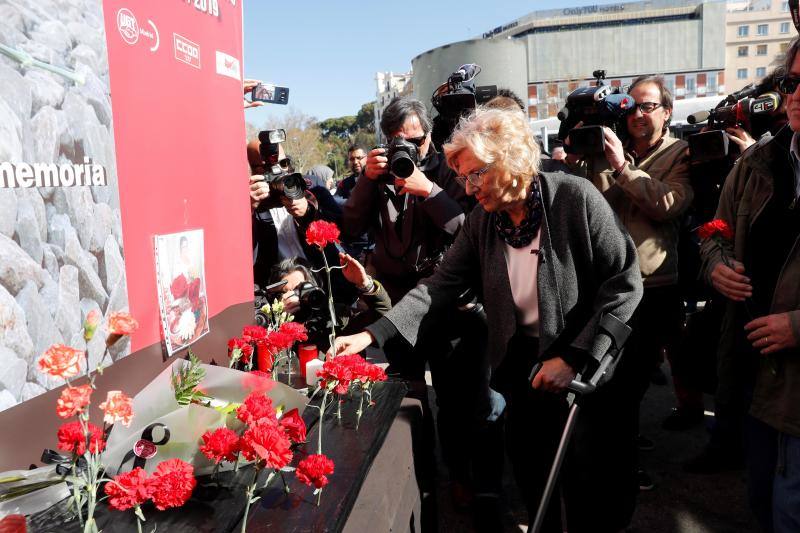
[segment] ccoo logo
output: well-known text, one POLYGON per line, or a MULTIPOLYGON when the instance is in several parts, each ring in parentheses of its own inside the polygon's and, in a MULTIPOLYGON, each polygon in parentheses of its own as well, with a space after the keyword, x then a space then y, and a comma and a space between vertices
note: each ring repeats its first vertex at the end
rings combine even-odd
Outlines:
POLYGON ((176 33, 174 33, 174 46, 175 58, 179 61, 183 62, 195 68, 200 69, 200 50, 199 45, 176 33))
POLYGON ((132 45, 137 44, 139 37, 139 28, 136 18, 130 10, 126 8, 121 8, 117 14, 117 22, 118 30, 122 38, 127 44, 132 45))

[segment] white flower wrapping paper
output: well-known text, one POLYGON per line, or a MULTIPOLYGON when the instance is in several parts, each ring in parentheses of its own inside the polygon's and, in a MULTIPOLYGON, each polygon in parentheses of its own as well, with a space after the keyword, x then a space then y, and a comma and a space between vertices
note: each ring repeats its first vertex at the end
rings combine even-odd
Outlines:
MULTIPOLYGON (((172 374, 189 362, 180 358, 167 368, 133 398, 134 417, 130 428, 117 423, 112 429, 102 459, 108 475, 112 476, 132 469, 135 456, 122 464, 123 460, 142 437, 144 430, 153 423, 165 424, 170 433, 168 442, 157 446, 156 455, 146 461, 144 469, 152 473, 159 463, 168 459, 179 458, 193 465, 196 476, 211 474, 215 465, 198 450, 202 442, 201 437, 206 431, 226 426, 238 432, 244 426, 236 417, 235 410, 226 415, 214 408, 195 404, 181 406, 176 402, 171 380, 172 374)), ((264 378, 259 378, 249 373, 228 368, 203 364, 206 375, 198 388, 207 396, 212 398, 214 406, 222 406, 232 403, 240 403, 253 391, 264 385, 264 378)), ((295 408, 302 412, 307 403, 306 397, 283 383, 268 381, 272 388, 266 392, 276 409, 280 408, 283 413, 295 408)), ((153 432, 153 442, 159 442, 164 434, 163 429, 157 428, 153 432)), ((223 462, 219 471, 232 470, 233 463, 223 462)))

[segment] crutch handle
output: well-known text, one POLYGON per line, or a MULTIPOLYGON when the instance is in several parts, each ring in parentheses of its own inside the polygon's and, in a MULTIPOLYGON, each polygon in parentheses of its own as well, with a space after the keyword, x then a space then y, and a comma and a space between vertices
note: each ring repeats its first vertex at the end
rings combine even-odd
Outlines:
MULTIPOLYGON (((572 379, 567 388, 572 391, 581 394, 588 394, 592 392, 596 389, 596 386, 580 381, 572 379)), ((529 376, 529 382, 532 382, 543 366, 543 362, 537 362, 534 366, 529 376)))

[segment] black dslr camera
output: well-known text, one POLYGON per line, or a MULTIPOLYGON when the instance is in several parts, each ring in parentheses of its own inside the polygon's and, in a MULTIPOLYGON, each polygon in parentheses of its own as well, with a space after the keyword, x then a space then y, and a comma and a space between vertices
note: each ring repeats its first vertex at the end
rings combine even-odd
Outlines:
POLYGON ((438 112, 433 121, 432 141, 437 148, 441 150, 441 145, 449 139, 460 117, 464 116, 474 110, 477 104, 485 103, 497 95, 497 85, 481 86, 475 86, 475 78, 481 71, 481 67, 476 64, 465 64, 449 76, 446 82, 439 86, 432 95, 431 102, 438 112))
POLYGON ((603 153, 605 145, 603 127, 608 127, 614 131, 620 139, 624 138, 627 130, 623 121, 624 117, 635 108, 635 100, 621 88, 604 85, 605 70, 595 70, 592 75, 596 78, 595 86, 579 88, 568 95, 565 105, 558 114, 560 124, 558 138, 563 141, 569 137, 569 144, 565 144, 565 150, 569 153, 582 155, 603 153), (582 122, 582 126, 578 128, 574 126, 582 122))
MULTIPOLYGON (((388 144, 382 146, 386 151, 386 156, 388 160, 388 166, 391 173, 400 178, 407 178, 412 175, 419 162, 419 153, 416 145, 399 136, 391 139, 388 144)), ((391 176, 387 176, 391 181, 391 176)))
POLYGON ((267 171, 264 175, 264 179, 270 186, 270 196, 277 198, 284 196, 292 200, 301 199, 309 185, 301 174, 293 171, 289 157, 279 161, 279 145, 285 141, 286 135, 283 129, 277 130, 267 130, 259 132, 260 150, 261 157, 267 166, 267 171))
MULTIPOLYGON (((318 315, 326 319, 326 313, 320 313, 326 310, 328 299, 325 290, 307 281, 299 284, 295 287, 294 292, 298 297, 300 302, 300 310, 297 315, 297 320, 304 323, 308 321, 314 322, 318 315)), ((265 305, 269 305, 274 301, 280 298, 281 289, 286 285, 287 281, 283 280, 269 285, 262 290, 256 284, 254 294, 255 320, 257 325, 267 326, 270 320, 266 313, 260 309, 265 305)))

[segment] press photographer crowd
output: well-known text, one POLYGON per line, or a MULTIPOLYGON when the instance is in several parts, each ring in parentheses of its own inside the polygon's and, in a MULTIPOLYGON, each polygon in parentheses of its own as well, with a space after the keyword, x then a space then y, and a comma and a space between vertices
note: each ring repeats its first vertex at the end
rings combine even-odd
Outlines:
POLYGON ((407 382, 409 393, 430 413, 425 375, 429 369, 437 407, 416 443, 417 478, 423 498, 435 492, 437 440, 455 503, 472 510, 477 531, 503 531, 503 472, 506 456, 529 515, 529 531, 610 532, 625 530, 632 520, 638 492, 655 488, 648 472, 639 467, 638 453, 654 444, 639 432, 639 406, 665 357, 671 370, 676 406, 663 422, 664 430, 681 431, 705 424, 703 394, 713 394, 713 422, 708 442, 684 467, 690 476, 744 468, 749 506, 765 532, 800 532, 800 244, 800 56, 797 38, 787 48, 784 63, 759 82, 726 97, 714 108, 688 117, 695 128, 671 130, 674 97, 662 76, 643 74, 626 87, 604 85, 604 71, 595 71, 596 85, 575 90, 567 98, 556 139, 540 140, 533 133, 522 100, 507 89, 476 85, 477 65, 460 66, 435 92, 429 104, 407 96, 394 98, 380 116, 383 146, 349 146, 349 174, 334 187, 328 166, 296 173, 283 130, 264 130, 247 145, 257 310, 276 299, 306 324, 312 341, 330 357, 358 353, 386 358, 388 375, 407 382), (319 220, 335 223, 342 238, 322 249, 305 242, 309 225, 319 220), (331 324, 327 297, 332 294, 337 324, 331 324), (328 335, 332 325, 338 334, 332 347, 328 335))

